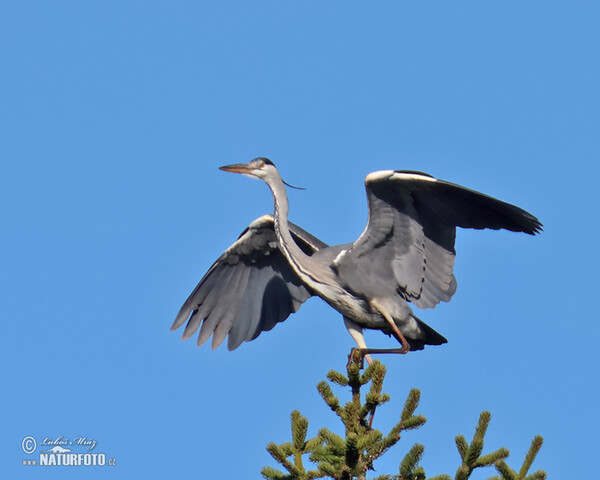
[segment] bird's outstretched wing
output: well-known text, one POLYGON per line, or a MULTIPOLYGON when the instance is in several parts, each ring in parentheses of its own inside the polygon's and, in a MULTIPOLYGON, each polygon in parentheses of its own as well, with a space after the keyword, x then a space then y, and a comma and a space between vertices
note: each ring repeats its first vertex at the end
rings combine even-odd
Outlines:
POLYGON ((464 187, 435 178, 421 172, 388 170, 370 173, 365 180, 369 211, 369 216, 366 229, 347 251, 338 257, 334 263, 341 280, 351 290, 375 296, 398 294, 421 308, 432 308, 442 301, 449 301, 456 289, 456 280, 453 274, 456 227, 483 229, 505 229, 534 235, 542 230, 542 225, 536 217, 517 207, 464 187))
MULTIPOLYGON (((252 222, 239 237, 237 241, 224 252, 204 276, 182 307, 170 330, 176 330, 187 321, 183 334, 183 340, 191 337, 201 325, 197 343, 201 346, 213 333, 212 348, 219 346, 228 334, 228 349, 233 350, 243 342, 253 340, 263 331, 267 331, 296 311, 312 294, 302 283, 278 248, 272 215, 265 215, 252 222)), ((308 256, 328 245, 290 222, 290 232, 298 245, 308 256)))

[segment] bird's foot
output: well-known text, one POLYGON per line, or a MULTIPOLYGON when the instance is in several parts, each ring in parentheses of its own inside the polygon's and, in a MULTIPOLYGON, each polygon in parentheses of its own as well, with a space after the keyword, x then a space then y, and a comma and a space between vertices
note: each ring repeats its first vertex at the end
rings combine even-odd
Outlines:
POLYGON ((348 365, 354 361, 358 363, 360 368, 362 369, 364 365, 364 360, 366 359, 369 366, 373 363, 371 356, 371 354, 405 354, 410 351, 410 347, 408 343, 400 348, 387 349, 365 348, 352 348, 350 353, 348 356, 348 365))
POLYGON ((366 356, 364 352, 362 352, 366 349, 356 348, 352 348, 348 356, 347 366, 354 362, 358 364, 360 370, 364 368, 364 359, 366 358, 369 365, 373 364, 371 358, 368 354, 366 356))

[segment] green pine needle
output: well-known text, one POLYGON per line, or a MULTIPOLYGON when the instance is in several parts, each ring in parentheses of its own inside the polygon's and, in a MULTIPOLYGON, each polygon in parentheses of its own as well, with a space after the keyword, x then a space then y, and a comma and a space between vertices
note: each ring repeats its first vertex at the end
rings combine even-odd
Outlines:
POLYGON ((346 444, 345 439, 326 428, 319 429, 318 435, 322 442, 326 444, 338 454, 343 454, 344 450, 345 452, 346 444))
POLYGON ((291 426, 292 432, 293 446, 296 451, 303 451, 306 441, 306 437, 308 429, 308 420, 299 413, 301 412, 294 410, 291 415, 291 426))
POLYGON ((267 445, 266 448, 273 458, 279 462, 285 469, 293 475, 299 475, 299 469, 287 459, 286 453, 284 451, 280 446, 272 442, 267 445))
POLYGON ((404 406, 401 416, 402 421, 406 420, 413 415, 420 401, 420 390, 413 388, 409 393, 404 406))
POLYGON ((521 468, 519 472, 519 478, 525 478, 543 443, 543 438, 538 435, 533 438, 531 445, 526 455, 525 459, 521 468))
POLYGON ((328 476, 335 479, 340 479, 341 477, 341 472, 340 468, 336 465, 332 465, 325 462, 321 462, 323 463, 319 463, 318 467, 321 472, 326 476, 328 476))
POLYGON ((400 465, 399 469, 401 477, 405 478, 409 478, 414 475, 414 471, 422 457, 425 449, 423 445, 416 443, 409 451, 405 456, 400 465))
POLYGON ((500 460, 495 463, 496 470, 500 473, 502 480, 519 480, 516 472, 509 467, 504 460, 500 460))
POLYGON ((321 381, 317 386, 317 389, 321 395, 324 400, 331 409, 333 411, 337 413, 340 407, 339 403, 339 399, 334 395, 329 385, 325 381, 321 381))
POLYGON ((525 478, 525 480, 545 480, 547 477, 547 475, 545 471, 540 470, 538 471, 537 471, 531 475, 525 478))
POLYGON ((421 415, 416 415, 418 416, 413 416, 406 419, 401 422, 402 430, 412 430, 422 427, 426 422, 426 418, 421 415))
POLYGON ((491 413, 488 411, 483 411, 480 415, 479 421, 474 435, 473 440, 477 440, 482 442, 488 427, 489 423, 491 419, 491 413))
POLYGON ((266 479, 271 480, 287 480, 293 478, 288 475, 274 468, 268 466, 263 468, 261 471, 262 476, 266 479))
POLYGON ((506 448, 502 448, 485 455, 481 456, 477 459, 475 463, 475 467, 492 466, 496 462, 501 459, 508 457, 510 453, 506 448))
POLYGON ((462 461, 464 462, 467 454, 468 452, 469 446, 464 436, 463 435, 459 435, 455 437, 455 442, 462 461))
POLYGON ((349 382, 348 378, 344 375, 341 373, 334 370, 330 370, 327 374, 327 378, 333 383, 334 383, 343 387, 348 386, 349 382))
POLYGON ((369 383, 372 379, 374 374, 378 369, 378 365, 373 364, 369 366, 368 366, 362 375, 360 379, 361 384, 363 385, 369 383))
POLYGON ((357 441, 357 448, 360 450, 364 450, 369 449, 370 446, 377 446, 378 449, 381 442, 382 436, 383 436, 381 432, 377 430, 370 430, 365 434, 360 436, 357 441))
POLYGON ((467 465, 471 467, 474 466, 480 455, 483 449, 483 439, 474 439, 469 447, 466 458, 464 462, 467 465))

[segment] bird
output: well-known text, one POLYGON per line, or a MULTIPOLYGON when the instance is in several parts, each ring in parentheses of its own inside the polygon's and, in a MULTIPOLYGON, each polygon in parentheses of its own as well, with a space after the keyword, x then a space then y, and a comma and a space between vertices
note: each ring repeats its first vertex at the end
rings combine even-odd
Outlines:
POLYGON ((534 235, 542 232, 542 223, 527 211, 484 194, 416 170, 383 170, 370 173, 364 178, 369 211, 366 228, 354 242, 330 246, 288 220, 289 203, 284 182, 273 162, 266 157, 258 157, 248 162, 219 167, 222 171, 242 174, 265 182, 273 195, 274 211, 253 221, 213 264, 183 304, 171 327, 172 332, 187 322, 181 339, 188 339, 198 331, 197 346, 203 345, 212 335, 212 349, 216 348, 228 337, 227 348, 233 350, 285 320, 312 296, 318 296, 342 315, 345 326, 368 362, 372 363, 370 353, 405 353, 424 349, 425 345, 442 345, 448 340, 416 316, 410 304, 422 309, 433 308, 442 301, 448 302, 456 291, 457 283, 453 273, 456 252, 454 247, 457 227, 476 229, 502 229, 534 235), (377 330, 395 338, 401 346, 395 349, 368 349, 363 335, 364 329, 377 330))

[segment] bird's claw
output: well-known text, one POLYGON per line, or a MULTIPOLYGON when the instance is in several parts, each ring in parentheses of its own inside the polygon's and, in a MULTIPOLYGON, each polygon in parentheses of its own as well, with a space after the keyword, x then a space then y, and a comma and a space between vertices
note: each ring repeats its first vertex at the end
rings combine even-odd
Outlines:
POLYGON ((358 364, 359 368, 360 369, 364 368, 365 349, 357 348, 352 348, 348 356, 348 359, 347 366, 354 362, 358 364))

